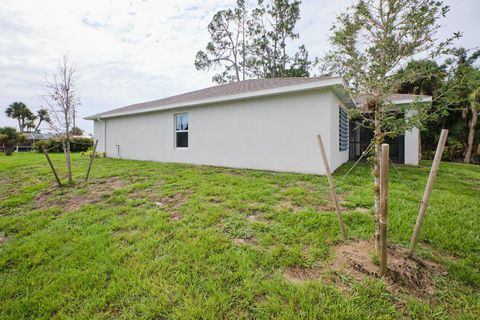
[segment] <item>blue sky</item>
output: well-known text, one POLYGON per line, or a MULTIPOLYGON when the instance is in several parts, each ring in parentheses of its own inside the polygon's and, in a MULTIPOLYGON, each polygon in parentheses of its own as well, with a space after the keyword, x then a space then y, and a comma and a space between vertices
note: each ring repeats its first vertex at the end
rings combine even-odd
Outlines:
MULTIPOLYGON (((78 89, 82 104, 78 110, 80 118, 92 114, 133 103, 156 99, 210 86, 213 72, 207 73, 195 70, 193 63, 196 52, 204 47, 209 40, 206 27, 215 12, 232 5, 235 1, 223 0, 136 1, 110 0, 85 0, 81 1, 51 0, 40 1, 2 0, 0 6, 0 126, 16 126, 16 121, 7 118, 3 110, 13 101, 22 101, 35 111, 43 104, 41 97, 45 90, 45 77, 53 72, 57 62, 66 52, 76 67, 78 89)), ((304 43, 312 56, 321 56, 329 49, 328 34, 336 13, 342 12, 353 0, 304 0, 301 5, 301 19, 296 27, 301 36, 295 45, 304 43)), ((456 45, 471 48, 480 47, 478 39, 480 0, 448 0, 451 10, 439 33, 439 38, 444 38, 456 31, 463 31, 464 35, 456 45)), ((79 126, 88 133, 92 133, 92 125, 89 121, 79 120, 79 126)))

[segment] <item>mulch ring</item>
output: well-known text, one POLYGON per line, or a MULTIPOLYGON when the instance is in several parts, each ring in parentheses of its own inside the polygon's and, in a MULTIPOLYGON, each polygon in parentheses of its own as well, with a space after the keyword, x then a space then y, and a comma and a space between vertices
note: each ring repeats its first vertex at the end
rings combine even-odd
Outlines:
MULTIPOLYGON (((434 277, 441 275, 447 275, 445 268, 440 265, 433 262, 421 259, 410 255, 406 249, 393 245, 389 245, 388 250, 388 261, 387 259, 388 270, 385 279, 389 290, 393 292, 406 293, 416 296, 431 296, 435 294, 436 288, 434 277)), ((362 280, 368 277, 380 278, 379 270, 379 266, 372 261, 375 254, 375 247, 373 241, 365 241, 361 241, 351 242, 340 245, 335 250, 335 259, 332 266, 336 270, 345 272, 358 280, 362 280)))
POLYGON ((66 187, 63 189, 55 188, 57 187, 51 188, 39 194, 35 199, 34 209, 40 209, 59 207, 65 211, 71 211, 79 209, 82 205, 89 204, 93 204, 101 201, 105 197, 112 195, 114 191, 123 187, 124 185, 123 181, 117 177, 108 177, 106 178, 91 179, 88 183, 82 182, 77 182, 77 184, 72 187, 66 187), (87 192, 79 194, 80 193, 75 193, 75 188, 86 186, 87 192))

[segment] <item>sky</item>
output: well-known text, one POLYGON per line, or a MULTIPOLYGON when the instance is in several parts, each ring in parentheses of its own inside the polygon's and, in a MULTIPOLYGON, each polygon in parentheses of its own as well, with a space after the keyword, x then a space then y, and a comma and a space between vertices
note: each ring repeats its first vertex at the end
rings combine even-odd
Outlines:
MULTIPOLYGON (((159 0, 42 0, 0 0, 0 126, 17 126, 16 120, 7 118, 3 110, 14 101, 22 101, 35 112, 44 104, 42 97, 45 93, 45 79, 55 71, 56 65, 63 54, 67 54, 76 71, 76 82, 81 102, 78 112, 78 125, 88 133, 93 133, 93 123, 80 118, 130 104, 157 99, 211 86, 211 78, 214 72, 197 71, 194 66, 195 53, 204 48, 209 40, 207 26, 216 11, 234 6, 235 0, 179 0, 175 1, 159 0)), ((300 37, 291 47, 305 44, 311 57, 322 57, 329 49, 329 31, 337 14, 343 12, 354 0, 304 0, 301 5, 301 18, 296 27, 300 37)), ((442 40, 457 31, 463 31, 463 36, 455 45, 474 49, 480 46, 478 35, 480 28, 480 0, 445 0, 452 7, 437 36, 442 40)), ((42 126, 42 132, 48 131, 48 126, 42 126)))

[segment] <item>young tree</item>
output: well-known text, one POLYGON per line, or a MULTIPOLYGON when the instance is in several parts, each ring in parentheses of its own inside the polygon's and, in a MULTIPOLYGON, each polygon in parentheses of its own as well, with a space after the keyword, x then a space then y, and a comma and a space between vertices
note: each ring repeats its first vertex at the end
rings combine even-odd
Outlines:
POLYGON ((248 13, 245 4, 245 0, 237 0, 237 8, 218 11, 214 16, 208 26, 208 30, 211 40, 207 45, 205 51, 198 51, 195 61, 195 66, 197 70, 209 70, 212 68, 224 68, 221 72, 215 75, 212 80, 217 83, 235 82, 246 79, 247 74, 246 67, 246 48, 247 44, 246 31, 246 22, 248 13))
POLYGON ((5 112, 8 117, 18 120, 19 130, 20 132, 24 132, 26 129, 34 127, 34 121, 36 118, 32 112, 24 103, 20 102, 14 102, 8 107, 5 112))
POLYGON ((461 36, 457 34, 446 41, 437 44, 435 34, 440 27, 439 20, 447 14, 449 7, 444 5, 443 1, 431 0, 360 0, 344 13, 338 15, 332 30, 331 42, 334 49, 325 56, 326 70, 343 76, 351 88, 352 95, 366 95, 365 101, 355 115, 361 118, 364 125, 374 129, 374 155, 372 156, 376 215, 376 224, 375 243, 379 249, 379 224, 380 194, 379 185, 381 152, 380 148, 385 137, 394 137, 413 127, 422 128, 426 120, 430 118, 429 107, 415 102, 398 110, 409 117, 399 117, 389 112, 394 107, 389 97, 399 89, 401 83, 417 81, 425 76, 422 70, 404 69, 402 76, 394 76, 395 72, 404 66, 416 56, 428 54, 433 58, 443 51, 453 38, 461 36))
POLYGON ((70 153, 70 149, 73 124, 76 108, 80 103, 77 91, 75 85, 75 71, 72 65, 68 60, 68 56, 64 55, 58 64, 56 71, 51 78, 46 80, 46 89, 47 93, 44 97, 51 120, 50 125, 51 129, 62 137, 62 142, 65 155, 69 183, 73 183, 72 175, 70 153))
POLYGON ((39 132, 39 128, 42 123, 43 122, 50 123, 51 121, 48 112, 45 108, 41 108, 41 109, 37 111, 37 114, 38 122, 34 130, 34 132, 39 132))

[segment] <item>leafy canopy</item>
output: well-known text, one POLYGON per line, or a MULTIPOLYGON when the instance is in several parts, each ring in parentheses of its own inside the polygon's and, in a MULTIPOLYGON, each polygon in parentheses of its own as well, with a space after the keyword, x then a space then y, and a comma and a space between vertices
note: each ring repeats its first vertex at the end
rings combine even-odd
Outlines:
POLYGON ((294 31, 296 24, 300 18, 300 1, 276 0, 258 1, 257 6, 249 10, 243 0, 238 0, 235 8, 218 11, 213 17, 208 26, 208 31, 210 35, 210 40, 205 49, 198 51, 195 61, 195 66, 197 70, 207 71, 211 69, 217 69, 221 71, 212 78, 213 82, 220 83, 233 82, 253 78, 300 77, 309 76, 313 63, 309 58, 308 51, 302 44, 292 56, 287 53, 289 41, 298 38, 299 34, 294 31))
POLYGON ((431 117, 428 105, 417 103, 401 106, 400 113, 409 113, 410 117, 396 117, 387 112, 393 108, 393 103, 388 99, 404 83, 414 83, 429 76, 429 68, 404 68, 415 57, 422 56, 436 57, 445 51, 452 40, 461 36, 458 32, 445 41, 438 43, 435 36, 440 26, 439 20, 447 14, 449 7, 444 5, 443 1, 429 0, 361 0, 338 16, 332 30, 331 41, 333 48, 324 59, 324 71, 341 75, 349 83, 353 95, 364 95, 363 111, 368 111, 368 114, 357 112, 356 116, 362 117, 365 125, 377 128, 377 142, 380 143, 384 136, 395 136, 412 127, 422 127, 431 117), (405 69, 399 74, 395 74, 401 68, 405 69))

